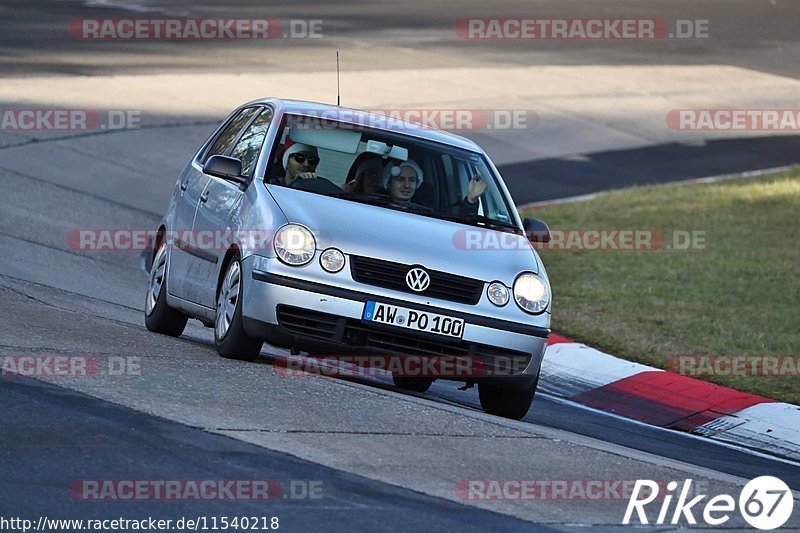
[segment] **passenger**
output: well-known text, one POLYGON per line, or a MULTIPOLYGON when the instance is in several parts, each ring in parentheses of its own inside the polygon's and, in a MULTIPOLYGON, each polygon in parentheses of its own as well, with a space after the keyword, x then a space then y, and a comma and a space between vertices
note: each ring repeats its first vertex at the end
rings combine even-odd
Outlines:
POLYGON ((284 152, 282 160, 286 173, 283 179, 278 179, 276 183, 289 186, 297 179, 313 179, 318 177, 315 172, 315 170, 320 160, 316 147, 311 146, 300 143, 294 143, 284 152))
POLYGON ((383 170, 383 161, 380 156, 372 154, 368 154, 366 158, 359 157, 360 161, 354 174, 354 179, 346 184, 345 190, 349 192, 365 194, 373 194, 381 192, 381 181, 383 170))
POLYGON ((461 214, 478 215, 479 204, 478 199, 487 189, 487 182, 482 177, 475 175, 470 178, 467 195, 463 199, 459 209, 461 214))
MULTIPOLYGON (((396 199, 410 202, 424 178, 422 168, 413 160, 398 163, 389 163, 384 170, 384 187, 388 190, 388 194, 396 199)), ((488 184, 479 176, 472 176, 469 181, 467 194, 463 199, 459 207, 459 213, 467 215, 474 215, 478 213, 479 204, 478 199, 486 190, 488 184)))
POLYGON ((421 168, 413 159, 398 163, 391 162, 385 167, 383 175, 383 186, 387 190, 389 195, 396 199, 406 201, 410 201, 414 195, 418 186, 423 182, 424 176, 421 168))

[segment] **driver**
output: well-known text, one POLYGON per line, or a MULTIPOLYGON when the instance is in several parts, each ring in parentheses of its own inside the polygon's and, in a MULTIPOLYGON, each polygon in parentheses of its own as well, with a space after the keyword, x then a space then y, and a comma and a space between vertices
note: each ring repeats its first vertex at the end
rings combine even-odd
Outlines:
POLYGON ((286 170, 283 180, 278 179, 278 183, 289 186, 297 179, 312 179, 317 178, 315 170, 320 161, 316 147, 300 143, 293 143, 285 152, 282 159, 283 165, 286 170))

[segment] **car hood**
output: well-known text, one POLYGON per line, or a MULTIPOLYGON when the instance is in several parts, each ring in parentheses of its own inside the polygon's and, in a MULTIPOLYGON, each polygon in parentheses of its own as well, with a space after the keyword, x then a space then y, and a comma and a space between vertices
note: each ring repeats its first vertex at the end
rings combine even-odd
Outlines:
POLYGON ((358 255, 411 265, 419 265, 432 270, 439 270, 486 281, 500 280, 510 286, 521 271, 539 272, 539 264, 535 253, 525 237, 511 233, 487 229, 405 212, 283 187, 271 187, 270 191, 289 221, 306 226, 315 234, 318 250, 334 247, 349 255, 358 255))

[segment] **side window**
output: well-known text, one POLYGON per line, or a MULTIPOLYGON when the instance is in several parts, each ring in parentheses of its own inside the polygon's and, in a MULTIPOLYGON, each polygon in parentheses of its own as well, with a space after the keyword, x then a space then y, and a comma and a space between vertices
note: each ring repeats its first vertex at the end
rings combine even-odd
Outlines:
POLYGON ((456 185, 457 175, 453 160, 449 154, 443 154, 441 158, 444 169, 445 182, 445 190, 447 207, 457 205, 460 200, 458 196, 459 189, 456 185))
POLYGON ((467 163, 462 159, 452 158, 448 154, 443 157, 443 162, 446 170, 448 187, 447 196, 447 200, 451 210, 457 209, 468 189, 469 177, 469 171, 467 167, 467 163))
POLYGON ((237 138, 240 131, 245 126, 258 110, 258 108, 247 108, 239 112, 240 113, 234 118, 228 124, 214 141, 204 155, 202 159, 201 163, 205 163, 206 160, 213 155, 223 155, 230 147, 237 138))
POLYGON ((250 176, 256 163, 273 116, 272 111, 267 108, 254 120, 243 134, 231 153, 231 157, 239 159, 242 163, 242 176, 250 176))

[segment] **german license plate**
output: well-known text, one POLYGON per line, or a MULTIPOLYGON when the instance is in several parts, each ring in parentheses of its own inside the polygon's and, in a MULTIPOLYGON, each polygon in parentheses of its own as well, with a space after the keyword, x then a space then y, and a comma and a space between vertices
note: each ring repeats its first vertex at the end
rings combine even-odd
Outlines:
POLYGON ((368 301, 365 306, 363 316, 364 320, 423 332, 458 338, 462 338, 464 327, 463 319, 386 304, 372 301, 368 301))

